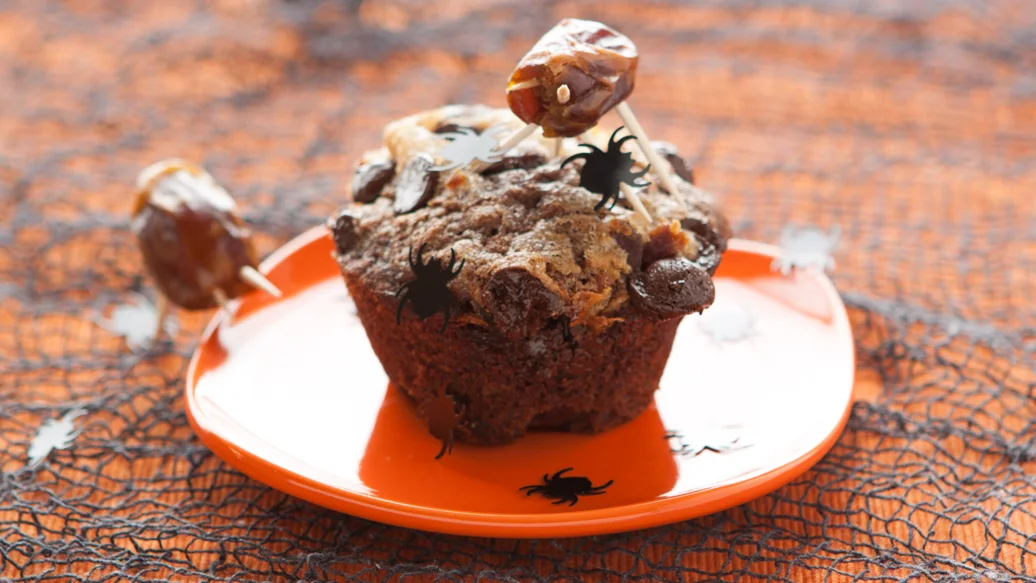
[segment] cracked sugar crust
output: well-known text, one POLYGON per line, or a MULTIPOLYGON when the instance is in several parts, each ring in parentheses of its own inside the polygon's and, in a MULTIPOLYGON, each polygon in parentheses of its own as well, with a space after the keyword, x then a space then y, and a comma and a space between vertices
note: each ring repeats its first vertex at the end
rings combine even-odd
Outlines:
MULTIPOLYGON (((640 222, 622 201, 612 209, 593 210, 601 197, 578 186, 579 174, 575 163, 559 169, 562 160, 578 150, 576 140, 568 140, 559 156, 551 155, 551 144, 539 136, 527 139, 508 155, 546 161, 533 169, 515 168, 483 175, 469 168, 443 172, 427 205, 402 215, 392 210, 399 173, 370 204, 355 203, 339 210, 352 218, 333 224, 338 250, 337 259, 345 275, 354 278, 378 294, 391 295, 413 277, 407 261, 409 251, 427 243, 426 258, 447 260, 451 247, 466 264, 449 286, 455 297, 456 322, 490 326, 510 336, 529 336, 552 320, 566 318, 571 324, 600 329, 621 318, 629 300, 627 283, 632 273, 641 269, 641 248, 667 248, 666 257, 681 256, 695 261, 711 242, 679 227, 679 220, 695 216, 711 225, 713 237, 725 244, 730 232, 709 195, 677 177, 687 212, 671 196, 652 185, 638 194, 657 221, 653 227, 640 222)), ((391 150, 403 156, 436 153, 437 128, 462 125, 481 131, 508 118, 509 112, 478 106, 450 106, 401 119, 386 128, 388 148, 368 152, 361 162, 390 157, 399 167, 406 163, 390 154, 391 150)), ((647 179, 657 182, 650 172, 647 179)))

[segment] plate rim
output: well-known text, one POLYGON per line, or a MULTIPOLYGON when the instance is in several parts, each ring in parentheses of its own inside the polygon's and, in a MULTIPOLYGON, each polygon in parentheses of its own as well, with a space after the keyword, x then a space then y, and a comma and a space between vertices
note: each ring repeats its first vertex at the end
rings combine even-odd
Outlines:
MULTIPOLYGON (((850 367, 848 396, 843 414, 832 431, 809 451, 787 464, 747 479, 647 501, 604 508, 563 512, 510 514, 457 511, 382 499, 374 493, 364 493, 335 487, 292 471, 235 446, 208 423, 195 397, 197 368, 203 348, 227 316, 218 310, 206 327, 193 351, 185 376, 185 410, 189 424, 202 443, 227 464, 251 478, 279 491, 331 510, 390 525, 444 534, 504 538, 560 538, 618 533, 665 525, 707 515, 734 507, 768 494, 802 475, 822 458, 841 437, 852 410, 856 364, 855 345, 846 308, 833 283, 823 272, 805 272, 817 279, 834 310, 834 325, 847 336, 850 367)), ((326 226, 317 226, 303 232, 269 255, 258 267, 265 273, 302 248, 330 234, 326 226)), ((730 239, 728 250, 774 259, 780 251, 774 245, 742 239, 730 239)))

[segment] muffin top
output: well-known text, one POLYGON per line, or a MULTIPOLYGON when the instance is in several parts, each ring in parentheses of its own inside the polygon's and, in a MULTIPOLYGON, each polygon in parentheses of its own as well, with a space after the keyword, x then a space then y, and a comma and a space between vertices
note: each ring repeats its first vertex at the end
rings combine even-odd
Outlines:
MULTIPOLYGON (((509 110, 475 106, 446 106, 397 120, 385 128, 385 147, 365 153, 356 168, 350 204, 339 209, 329 221, 335 240, 336 258, 344 274, 376 294, 393 295, 415 277, 408 260, 423 248, 423 262, 449 261, 452 250, 462 268, 448 285, 453 298, 453 322, 491 328, 509 337, 530 336, 553 321, 600 330, 634 313, 664 319, 704 310, 715 296, 711 278, 731 233, 727 222, 715 208, 713 198, 690 183, 693 178, 671 144, 655 143, 656 150, 670 163, 683 205, 659 187, 650 170, 642 179, 653 183, 637 192, 653 219, 651 225, 633 212, 623 196, 613 208, 599 204, 603 197, 579 186, 582 159, 561 166, 566 157, 588 150, 575 139, 555 140, 533 135, 498 160, 451 167, 449 148, 476 148, 479 135, 490 145, 523 125, 509 110)), ((610 132, 595 129, 582 137, 607 151, 610 132)), ((641 170, 646 164, 632 140, 626 146, 641 170)))

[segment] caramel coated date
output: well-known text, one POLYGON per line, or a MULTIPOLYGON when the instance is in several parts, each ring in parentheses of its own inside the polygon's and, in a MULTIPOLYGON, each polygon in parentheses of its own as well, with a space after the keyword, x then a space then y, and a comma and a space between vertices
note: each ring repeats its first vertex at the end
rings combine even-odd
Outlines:
POLYGON ((509 79, 507 96, 510 109, 523 121, 540 125, 546 137, 569 137, 578 135, 593 127, 604 114, 627 98, 633 89, 638 61, 637 49, 628 38, 599 22, 566 18, 545 34, 520 61, 509 79))
POLYGON ((220 293, 228 299, 237 297, 249 291, 249 285, 238 276, 242 267, 257 267, 256 254, 249 229, 238 215, 234 200, 211 176, 198 166, 182 160, 167 160, 151 166, 140 174, 131 227, 138 239, 146 268, 160 291, 174 304, 189 310, 207 309, 216 306, 220 293))

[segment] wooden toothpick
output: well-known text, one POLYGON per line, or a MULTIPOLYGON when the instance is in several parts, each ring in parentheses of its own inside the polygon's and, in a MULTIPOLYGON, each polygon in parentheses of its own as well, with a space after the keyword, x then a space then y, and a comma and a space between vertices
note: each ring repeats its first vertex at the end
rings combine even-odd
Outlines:
POLYGON ((533 123, 529 123, 521 129, 516 131, 498 145, 495 153, 498 155, 502 155, 516 146, 535 132, 539 126, 533 123))
POLYGON ((219 307, 229 321, 233 316, 227 304, 228 299, 224 291, 220 288, 215 288, 213 291, 213 298, 219 307))
POLYGON ((156 328, 151 338, 152 343, 156 342, 161 336, 165 330, 165 322, 171 311, 172 302, 162 293, 156 290, 156 309, 157 315, 156 324, 156 328))
MULTIPOLYGON (((556 96, 559 104, 563 105, 569 102, 571 98, 571 91, 567 85, 564 84, 559 86, 556 92, 556 96)), ((557 138, 553 140, 553 155, 556 157, 560 157, 563 147, 563 138, 557 138)))
POLYGON ((266 292, 275 297, 280 298, 283 294, 267 277, 254 268, 248 265, 240 267, 239 274, 241 278, 254 287, 266 292))
POLYGON ((645 132, 631 109, 625 101, 615 107, 616 112, 635 137, 641 150, 652 166, 653 172, 659 179, 663 186, 678 203, 685 212, 686 207, 675 182, 666 168, 666 163, 651 146, 650 139, 645 132))

